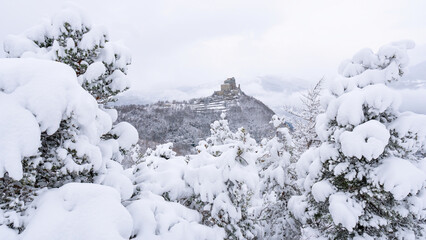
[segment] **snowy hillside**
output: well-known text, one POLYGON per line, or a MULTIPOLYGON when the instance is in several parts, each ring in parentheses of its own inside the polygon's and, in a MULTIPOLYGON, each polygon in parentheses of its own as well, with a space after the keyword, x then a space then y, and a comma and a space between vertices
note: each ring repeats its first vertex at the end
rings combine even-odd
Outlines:
POLYGON ((241 91, 234 94, 223 96, 213 95, 209 97, 194 99, 187 101, 159 102, 155 104, 143 105, 125 105, 117 106, 119 120, 129 122, 138 129, 142 147, 155 147, 155 145, 170 142, 174 143, 175 150, 182 154, 186 154, 196 150, 193 148, 203 139, 210 135, 210 124, 214 121, 218 119, 221 113, 226 113, 229 121, 231 130, 234 131, 240 127, 244 127, 258 142, 264 137, 269 137, 273 135, 273 128, 270 122, 274 112, 261 102, 254 98, 246 95, 241 91))

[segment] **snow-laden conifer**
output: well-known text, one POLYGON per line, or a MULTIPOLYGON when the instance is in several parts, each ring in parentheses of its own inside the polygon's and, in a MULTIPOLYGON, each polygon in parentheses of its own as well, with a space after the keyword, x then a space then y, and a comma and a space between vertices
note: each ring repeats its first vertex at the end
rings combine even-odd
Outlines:
POLYGON ((386 85, 400 79, 408 62, 406 50, 414 46, 413 42, 405 41, 382 46, 376 54, 369 49, 360 50, 351 60, 343 62, 339 69, 339 76, 329 86, 331 96, 328 100, 326 111, 317 118, 316 130, 322 143, 319 147, 305 152, 297 164, 298 176, 304 179, 303 186, 306 191, 305 195, 293 197, 288 204, 294 214, 307 225, 304 230, 305 238, 315 233, 330 239, 414 239, 425 238, 422 234, 425 218, 425 209, 421 203, 425 201, 425 185, 426 177, 423 158, 420 153, 425 152, 425 126, 417 123, 425 122, 425 116, 412 113, 402 113, 398 111, 399 101, 398 94, 386 85))
POLYGON ((262 231, 258 219, 255 218, 254 209, 255 205, 258 204, 259 194, 259 179, 256 161, 260 153, 256 141, 250 137, 249 133, 243 128, 238 129, 234 134, 229 130, 228 122, 225 118, 225 114, 222 114, 221 119, 211 124, 211 131, 212 135, 205 141, 201 141, 197 148, 199 153, 195 155, 191 155, 188 163, 189 167, 185 175, 185 180, 194 191, 194 195, 187 204, 192 208, 203 214, 203 223, 208 226, 218 226, 225 229, 227 235, 225 239, 254 239, 262 235, 262 231))
POLYGON ((0 116, 1 130, 0 143, 0 187, 2 196, 0 200, 1 215, 0 224, 21 230, 25 227, 23 215, 40 190, 47 188, 56 188, 71 182, 102 182, 115 188, 125 196, 131 195, 128 190, 132 191, 130 180, 123 180, 119 166, 114 164, 121 159, 120 147, 127 149, 137 142, 138 136, 136 130, 128 124, 123 123, 113 126, 114 116, 99 107, 94 98, 87 92, 79 86, 73 70, 64 64, 51 61, 32 59, 0 59, 0 109, 4 112, 0 116), (103 138, 107 133, 114 134, 115 138, 107 139, 103 138))
MULTIPOLYGON (((7 211, 0 220, 11 227, 20 229, 24 227, 20 217, 31 202, 39 189, 46 188, 56 188, 70 182, 96 182, 116 188, 124 199, 130 197, 133 191, 130 180, 123 173, 123 168, 119 163, 138 140, 138 135, 133 126, 124 122, 113 124, 117 118, 117 110, 104 108, 104 104, 112 100, 116 94, 128 88, 128 81, 125 75, 127 66, 130 62, 129 54, 116 44, 109 43, 106 32, 100 28, 92 25, 78 9, 68 8, 55 15, 50 21, 35 27, 18 36, 9 36, 3 44, 8 57, 20 57, 20 60, 1 61, 0 93, 8 98, 1 102, 9 106, 8 119, 20 119, 23 129, 28 130, 29 138, 21 135, 18 142, 9 142, 13 149, 21 149, 20 143, 25 139, 33 144, 30 153, 26 147, 21 154, 13 153, 14 157, 8 157, 12 152, 8 151, 6 157, 7 162, 0 161, 0 187, 4 195, 1 202, 1 208, 7 211), (32 124, 38 122, 39 128, 30 128, 29 116, 36 117, 32 124), (45 60, 34 60, 29 58, 40 58, 45 60), (89 92, 84 91, 79 85, 89 92)), ((9 124, 1 124, 7 126, 12 123, 8 120, 9 124)))
POLYGON ((114 98, 117 94, 126 90, 130 87, 130 82, 127 77, 127 69, 131 61, 129 50, 125 47, 117 43, 109 41, 109 34, 105 28, 92 24, 88 18, 81 10, 74 7, 68 7, 57 13, 50 20, 25 31, 22 35, 10 36, 4 41, 4 49, 8 57, 29 57, 42 58, 61 62, 73 68, 83 88, 87 90, 101 104, 116 100, 114 98))
POLYGON ((139 160, 133 171, 133 181, 135 188, 133 196, 126 204, 128 209, 134 220, 134 226, 132 239, 143 239, 162 238, 166 239, 170 238, 177 239, 191 239, 195 240, 199 239, 208 240, 222 239, 225 235, 224 230, 217 226, 208 226, 202 225, 202 215, 195 209, 189 209, 185 203, 191 200, 194 195, 193 190, 187 183, 184 178, 186 172, 188 167, 187 161, 187 157, 179 156, 172 150, 173 143, 159 145, 154 149, 148 149, 144 156, 139 160))
POLYGON ((298 190, 295 182, 296 178, 294 170, 294 162, 291 153, 295 147, 287 124, 284 119, 274 115, 271 122, 276 130, 276 136, 270 139, 264 139, 261 144, 262 148, 261 152, 262 156, 258 160, 260 183, 260 192, 263 199, 263 203, 259 214, 264 232, 264 239, 299 239, 299 222, 292 217, 287 207, 287 204, 291 196, 297 194, 298 190))

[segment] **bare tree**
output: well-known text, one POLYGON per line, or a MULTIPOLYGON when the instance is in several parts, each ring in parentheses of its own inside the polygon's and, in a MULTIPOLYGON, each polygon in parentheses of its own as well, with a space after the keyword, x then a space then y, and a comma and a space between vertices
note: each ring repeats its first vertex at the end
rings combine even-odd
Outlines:
POLYGON ((313 146, 317 146, 319 143, 318 137, 315 130, 315 122, 318 115, 324 111, 321 107, 320 102, 320 96, 324 79, 325 78, 321 78, 316 84, 313 88, 309 89, 306 93, 302 94, 301 98, 302 106, 299 108, 285 106, 285 111, 292 115, 293 121, 292 120, 293 130, 293 139, 295 147, 295 157, 299 157, 303 152, 313 146))

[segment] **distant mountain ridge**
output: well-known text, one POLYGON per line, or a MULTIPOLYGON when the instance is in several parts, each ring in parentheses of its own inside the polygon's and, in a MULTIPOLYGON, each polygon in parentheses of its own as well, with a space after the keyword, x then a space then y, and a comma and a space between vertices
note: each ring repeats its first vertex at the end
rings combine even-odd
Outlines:
POLYGON ((273 135, 273 127, 269 123, 274 113, 272 110, 260 101, 250 96, 247 96, 236 84, 234 78, 228 78, 221 86, 221 90, 208 97, 192 99, 188 101, 175 101, 169 102, 160 101, 154 104, 138 105, 135 104, 116 106, 119 121, 126 121, 135 126, 139 133, 140 143, 142 148, 153 147, 158 144, 169 142, 173 142, 175 150, 181 154, 191 153, 200 140, 204 139, 210 135, 210 124, 219 119, 222 112, 225 112, 229 121, 229 125, 232 131, 236 131, 240 127, 244 127, 258 142, 263 137, 268 137, 273 135))

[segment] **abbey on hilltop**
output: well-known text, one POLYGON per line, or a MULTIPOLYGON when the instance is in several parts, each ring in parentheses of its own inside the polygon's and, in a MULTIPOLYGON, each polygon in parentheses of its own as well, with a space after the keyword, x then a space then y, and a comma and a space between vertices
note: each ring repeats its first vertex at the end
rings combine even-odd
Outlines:
POLYGON ((221 89, 220 91, 216 91, 215 90, 214 95, 220 96, 229 95, 234 95, 240 92, 241 91, 239 83, 237 88, 236 82, 234 77, 231 78, 229 78, 224 81, 224 84, 221 85, 221 89))

